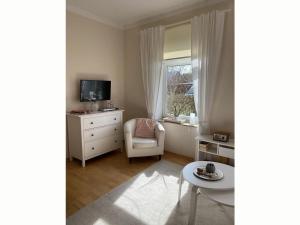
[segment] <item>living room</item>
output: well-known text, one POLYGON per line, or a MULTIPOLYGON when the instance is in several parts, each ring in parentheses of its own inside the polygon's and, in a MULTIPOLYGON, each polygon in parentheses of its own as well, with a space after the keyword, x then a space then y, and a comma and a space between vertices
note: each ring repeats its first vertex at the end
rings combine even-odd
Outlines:
MULTIPOLYGON (((65 4, 34 2, 41 9, 20 18, 27 4, 21 3, 16 9, 20 16, 10 20, 12 28, 3 37, 6 41, 2 49, 7 53, 2 62, 7 74, 25 74, 17 79, 15 75, 5 77, 10 80, 3 87, 3 102, 10 110, 4 110, 4 150, 2 167, 4 181, 2 187, 5 224, 26 223, 34 224, 103 225, 134 224, 147 225, 170 224, 210 224, 214 225, 284 223, 294 224, 297 213, 296 207, 285 207, 296 201, 295 193, 298 189, 293 171, 297 170, 297 151, 292 152, 284 167, 278 168, 278 164, 283 160, 283 149, 295 149, 297 131, 293 132, 288 125, 296 126, 299 110, 294 106, 289 115, 284 116, 284 122, 273 122, 285 115, 290 102, 297 102, 297 82, 290 79, 295 72, 290 63, 297 64, 297 57, 291 57, 287 62, 289 66, 283 66, 284 59, 263 52, 264 47, 271 54, 278 35, 276 26, 268 26, 269 32, 276 31, 272 38, 266 38, 271 34, 260 35, 259 41, 253 31, 262 25, 261 33, 268 23, 263 19, 265 9, 259 7, 255 16, 252 10, 251 22, 239 14, 246 12, 232 0, 155 0, 151 1, 131 0, 66 0, 65 4), (241 33, 248 38, 243 44, 239 43, 241 33), (262 16, 255 28, 251 25, 258 16, 262 16), (257 55, 259 43, 263 45, 257 55), (21 98, 18 104, 11 102, 21 98), (282 194, 288 185, 289 190, 282 194), (278 131, 290 131, 285 134, 278 131)), ((300 38, 298 34, 290 35, 285 47, 277 46, 280 55, 287 55, 287 49, 291 49, 292 41, 300 38)), ((277 17, 280 7, 272 13, 280 25, 277 17)), ((294 17, 292 12, 287 18, 294 17)))
MULTIPOLYGON (((234 143, 234 48, 233 50, 234 5, 233 1, 200 2, 196 1, 186 1, 185 6, 176 1, 166 7, 152 2, 142 6, 129 1, 118 9, 113 8, 113 1, 107 5, 85 2, 67 1, 67 16, 66 27, 67 31, 66 50, 67 61, 66 110, 69 114, 67 118, 67 157, 72 161, 67 163, 67 224, 75 224, 79 221, 88 220, 83 224, 92 224, 100 220, 80 213, 100 198, 127 182, 143 173, 151 165, 157 164, 157 158, 184 166, 195 160, 195 139, 199 134, 199 121, 204 119, 198 118, 195 102, 196 85, 192 68, 192 43, 192 18, 211 13, 220 13, 223 17, 223 22, 215 21, 222 25, 221 41, 219 48, 218 62, 213 62, 219 68, 216 81, 210 80, 206 82, 214 82, 213 87, 206 86, 207 90, 214 89, 209 96, 214 95, 211 106, 208 105, 207 120, 211 121, 209 130, 202 135, 222 131, 229 135, 231 143, 234 143), (159 99, 157 116, 151 116, 149 107, 151 100, 145 93, 150 93, 145 88, 141 59, 141 31, 160 26, 163 30, 162 50, 163 54, 161 61, 162 77, 157 79, 163 82, 159 99), (138 136, 140 142, 145 136, 137 134, 138 118, 152 118, 161 125, 164 133, 160 150, 145 148, 138 150, 137 145, 147 145, 135 142, 138 136), (107 97, 90 102, 90 93, 98 91, 83 88, 95 86, 97 82, 102 92, 109 87, 107 97), (106 133, 110 125, 116 131, 110 147, 106 133), (132 130, 131 138, 127 138, 126 131, 129 121, 133 121, 132 130), (109 116, 116 117, 116 124, 108 125, 109 116), (114 16, 109 10, 120 10, 114 16), (88 149, 91 145, 90 153, 80 154, 88 149), (102 117, 106 122, 96 124, 102 117), (106 11, 111 19, 103 17, 106 11), (111 107, 119 109, 106 112, 111 107), (133 148, 129 147, 128 142, 133 142, 133 148), (103 171, 110 171, 110 176, 106 175, 103 171), (94 125, 85 125, 85 120, 94 125), (81 149, 76 149, 81 145, 86 146, 81 149), (150 13, 155 9, 158 13, 150 13), (75 127, 86 127, 81 129, 75 127), (80 138, 82 132, 84 137, 80 138), (87 96, 86 101, 83 96, 87 96)), ((189 218, 189 210, 181 222, 176 217, 164 218, 153 214, 152 223, 142 216, 133 214, 124 218, 120 216, 119 222, 129 220, 124 224, 130 224, 131 218, 139 217, 140 223, 153 224, 173 223, 176 219, 179 224, 189 220, 189 224, 195 223, 189 218)), ((198 159, 234 165, 234 157, 204 153, 198 159)), ((216 207, 216 215, 221 215, 220 223, 232 224, 234 220, 233 215, 233 205, 228 205, 228 215, 219 212, 220 208, 216 207)), ((119 223, 104 212, 102 216, 110 224, 119 223)), ((141 208, 147 217, 153 213, 141 208)), ((234 144, 229 151, 233 152, 234 144)), ((157 207, 166 207, 158 204, 157 207)))
MULTIPOLYGON (((198 3, 198 8, 193 4, 189 12, 187 7, 181 9, 174 15, 174 12, 169 13, 174 16, 168 16, 162 18, 158 17, 155 22, 141 26, 122 30, 96 21, 83 16, 77 13, 74 13, 75 9, 67 11, 67 60, 66 97, 67 111, 83 109, 89 109, 88 103, 85 104, 79 101, 79 79, 111 80, 112 84, 111 95, 113 104, 118 107, 125 110, 123 114, 125 121, 132 118, 140 118, 147 117, 147 110, 141 74, 141 68, 139 52, 139 30, 159 24, 172 25, 177 23, 180 31, 180 29, 185 29, 186 35, 181 34, 181 37, 174 41, 176 33, 176 27, 167 28, 165 35, 167 39, 166 45, 171 47, 182 44, 182 52, 189 52, 182 56, 179 51, 179 57, 191 57, 191 28, 187 23, 179 24, 196 15, 213 10, 224 10, 233 9, 233 1, 225 2, 227 1, 211 5, 213 3, 206 4, 198 3)), ((233 34, 233 11, 226 13, 222 56, 220 58, 220 72, 216 86, 215 99, 211 117, 212 125, 212 131, 217 130, 221 130, 229 132, 234 138, 234 58, 233 45, 234 41, 233 34)), ((185 139, 187 139, 186 156, 193 157, 194 153, 190 149, 194 146, 189 143, 194 139, 186 133, 193 133, 194 128, 178 126, 171 124, 166 124, 167 128, 175 127, 183 131, 178 134, 176 132, 174 136, 178 135, 182 136, 187 135, 185 139)), ((166 144, 173 147, 180 144, 175 138, 166 144)), ((98 108, 102 107, 103 102, 98 102, 98 108)), ((176 146, 174 151, 177 152, 176 146)), ((154 21, 151 17, 150 21, 154 21)))

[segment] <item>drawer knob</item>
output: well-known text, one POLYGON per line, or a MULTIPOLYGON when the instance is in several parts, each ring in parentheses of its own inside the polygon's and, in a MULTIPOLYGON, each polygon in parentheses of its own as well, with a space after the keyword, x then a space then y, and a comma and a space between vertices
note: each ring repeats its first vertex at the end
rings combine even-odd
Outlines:
POLYGON ((116 128, 113 130, 117 131, 117 128, 116 128))
POLYGON ((92 124, 93 124, 93 122, 89 123, 92 124))
POLYGON ((91 134, 91 136, 94 136, 94 134, 91 134))
POLYGON ((113 119, 116 120, 116 118, 113 119))
POLYGON ((117 143, 117 140, 115 140, 115 143, 117 143))
POLYGON ((94 147, 92 147, 92 150, 94 150, 94 147))

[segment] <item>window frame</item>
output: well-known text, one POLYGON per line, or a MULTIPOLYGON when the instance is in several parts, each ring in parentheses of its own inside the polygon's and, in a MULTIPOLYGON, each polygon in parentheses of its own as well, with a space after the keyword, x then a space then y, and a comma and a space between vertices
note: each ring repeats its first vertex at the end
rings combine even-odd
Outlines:
MULTIPOLYGON (((192 62, 191 57, 182 57, 184 58, 179 58, 167 59, 163 60, 163 80, 162 97, 163 109, 162 107, 163 117, 166 117, 167 115, 167 98, 166 100, 167 94, 167 67, 170 66, 181 66, 189 64, 192 65, 192 62)), ((191 119, 190 118, 190 116, 186 116, 186 114, 183 118, 187 120, 191 119)), ((197 119, 197 114, 196 117, 197 119)))

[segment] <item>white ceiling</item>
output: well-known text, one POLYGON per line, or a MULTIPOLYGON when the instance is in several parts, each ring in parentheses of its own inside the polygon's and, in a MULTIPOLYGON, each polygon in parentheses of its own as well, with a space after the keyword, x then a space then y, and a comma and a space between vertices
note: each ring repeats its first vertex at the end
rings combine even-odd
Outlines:
POLYGON ((101 22, 122 28, 131 26, 138 23, 140 21, 158 16, 178 10, 190 7, 190 8, 197 4, 206 2, 209 0, 67 0, 67 10, 84 15, 88 17, 96 19, 101 22))

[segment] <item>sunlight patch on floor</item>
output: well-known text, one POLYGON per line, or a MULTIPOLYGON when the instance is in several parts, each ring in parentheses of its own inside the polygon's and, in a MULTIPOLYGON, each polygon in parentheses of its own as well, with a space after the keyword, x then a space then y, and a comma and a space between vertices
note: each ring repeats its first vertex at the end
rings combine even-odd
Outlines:
MULTIPOLYGON (((119 197, 114 203, 115 205, 119 207, 138 220, 148 225, 161 224, 165 224, 173 211, 177 204, 179 183, 178 187, 174 188, 174 183, 178 183, 178 177, 170 174, 161 174, 156 171, 150 175, 148 174, 141 174, 119 197)), ((187 193, 188 189, 188 182, 183 182, 181 196, 183 196, 187 193)))
POLYGON ((93 222, 93 225, 111 225, 102 219, 100 217, 97 221, 96 220, 94 224, 93 222))

